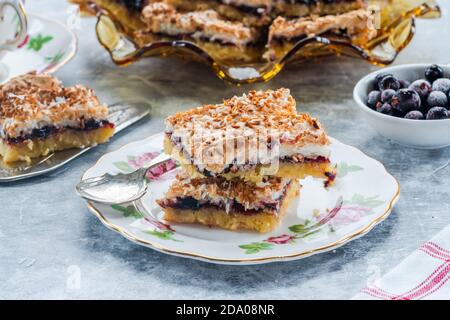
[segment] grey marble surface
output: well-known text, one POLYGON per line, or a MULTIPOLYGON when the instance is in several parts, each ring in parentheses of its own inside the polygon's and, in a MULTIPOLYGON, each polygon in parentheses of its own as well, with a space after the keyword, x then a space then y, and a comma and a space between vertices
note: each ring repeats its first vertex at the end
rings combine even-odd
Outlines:
MULTIPOLYGON (((450 165, 434 173, 450 160, 450 148, 437 151, 420 151, 399 146, 379 136, 361 120, 354 107, 351 94, 353 86, 360 77, 377 68, 361 61, 343 58, 332 58, 285 70, 270 83, 236 87, 223 83, 205 66, 172 59, 150 59, 124 69, 115 67, 96 41, 93 30, 94 19, 83 19, 76 31, 80 39, 78 56, 56 74, 67 84, 83 83, 96 89, 100 97, 108 102, 123 100, 152 102, 152 118, 123 132, 107 145, 99 147, 57 172, 25 181, 0 186, 0 298, 43 298, 72 299, 91 298, 141 299, 180 298, 247 299, 251 298, 300 299, 346 299, 352 297, 366 282, 387 272, 420 245, 450 222, 450 165), (400 180, 402 194, 390 217, 365 236, 331 252, 292 262, 252 266, 221 266, 165 255, 137 245, 106 229, 88 210, 84 202, 74 194, 74 185, 82 174, 103 154, 132 141, 163 130, 163 117, 173 112, 245 92, 251 88, 276 88, 282 86, 289 87, 298 101, 299 108, 320 118, 331 135, 346 143, 357 147, 384 163, 389 171, 400 180), (79 285, 73 280, 79 275, 79 285)), ((399 57, 395 64, 418 62, 450 63, 449 45, 450 32, 449 3, 443 0, 444 16, 441 20, 418 20, 417 34, 412 43, 399 57)), ((27 10, 42 13, 65 22, 71 20, 65 1, 27 1, 27 10)))

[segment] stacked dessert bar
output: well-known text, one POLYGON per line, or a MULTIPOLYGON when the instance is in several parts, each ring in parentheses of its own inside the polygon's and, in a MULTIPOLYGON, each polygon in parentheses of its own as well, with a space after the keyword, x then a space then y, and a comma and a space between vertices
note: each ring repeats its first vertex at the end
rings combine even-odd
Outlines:
MULTIPOLYGON (((298 40, 315 35, 339 35, 340 39, 347 38, 349 42, 363 47, 377 35, 372 11, 368 9, 366 0, 91 0, 109 11, 132 30, 128 33, 133 35, 133 40, 143 46, 151 42, 181 40, 193 42, 214 58, 223 61, 253 62, 263 60, 274 61, 284 56, 298 40)), ((71 0, 81 2, 88 0, 71 0)))
POLYGON ((325 132, 318 122, 306 114, 297 113, 294 100, 287 88, 273 91, 252 91, 240 97, 234 97, 216 105, 207 105, 171 116, 166 120, 165 143, 165 151, 180 163, 182 168, 163 199, 157 201, 165 213, 165 219, 172 222, 189 223, 198 223, 233 230, 242 229, 266 232, 273 230, 285 213, 289 205, 297 196, 300 190, 299 179, 311 176, 325 179, 329 184, 334 178, 333 167, 330 162, 329 141, 325 132))

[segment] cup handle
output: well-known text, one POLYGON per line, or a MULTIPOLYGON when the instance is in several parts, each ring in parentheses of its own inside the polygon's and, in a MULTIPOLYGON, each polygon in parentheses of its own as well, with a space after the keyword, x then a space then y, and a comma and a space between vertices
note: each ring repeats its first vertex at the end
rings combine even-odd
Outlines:
POLYGON ((15 38, 7 41, 3 44, 0 45, 0 49, 7 50, 13 50, 25 40, 27 33, 27 17, 21 0, 8 0, 0 3, 0 16, 7 6, 12 7, 15 11, 18 17, 19 21, 19 26, 17 34, 15 38))

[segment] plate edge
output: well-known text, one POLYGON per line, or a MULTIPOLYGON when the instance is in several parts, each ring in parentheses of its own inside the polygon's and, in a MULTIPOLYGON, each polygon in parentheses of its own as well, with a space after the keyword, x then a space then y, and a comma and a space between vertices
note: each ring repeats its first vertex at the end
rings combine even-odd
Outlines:
POLYGON ((79 48, 79 44, 78 37, 75 32, 68 27, 68 26, 61 22, 57 20, 45 17, 39 14, 33 13, 35 12, 29 12, 28 15, 42 20, 49 21, 53 23, 57 24, 67 31, 71 36, 73 41, 73 50, 69 53, 68 57, 53 67, 44 72, 47 73, 53 73, 57 71, 68 63, 74 58, 77 53, 79 48))

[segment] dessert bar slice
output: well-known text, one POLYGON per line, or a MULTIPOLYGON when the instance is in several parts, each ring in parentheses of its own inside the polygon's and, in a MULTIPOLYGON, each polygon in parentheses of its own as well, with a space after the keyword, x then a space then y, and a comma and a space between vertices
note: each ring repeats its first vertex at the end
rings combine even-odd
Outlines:
POLYGON ((148 4, 142 11, 142 19, 146 25, 146 29, 136 33, 137 37, 142 44, 157 41, 187 40, 193 42, 216 58, 222 61, 230 60, 237 61, 250 61, 256 59, 259 53, 257 46, 260 37, 259 32, 252 28, 247 27, 240 22, 236 22, 225 20, 214 10, 206 10, 189 12, 185 13, 177 11, 175 7, 169 4, 160 2, 148 4))
POLYGON ((228 180, 221 178, 191 179, 186 173, 180 172, 163 199, 156 201, 165 213, 164 219, 172 222, 183 223, 197 223, 232 230, 251 230, 261 232, 268 232, 274 229, 279 223, 289 206, 299 193, 300 187, 299 183, 295 180, 272 177, 266 178, 259 184, 246 183, 238 179, 228 180))
POLYGON ((297 114, 294 100, 287 89, 262 91, 252 91, 240 97, 234 97, 216 105, 207 105, 187 111, 178 113, 168 118, 166 122, 165 151, 178 161, 191 177, 196 178, 221 176, 227 179, 240 178, 247 181, 260 182, 264 176, 270 175, 288 178, 301 178, 312 176, 328 179, 335 176, 329 158, 330 153, 328 137, 318 121, 306 114, 297 114))
POLYGON ((374 24, 374 18, 372 12, 368 10, 363 9, 356 10, 338 15, 330 15, 319 17, 311 17, 289 20, 283 17, 278 17, 271 25, 269 31, 268 50, 265 55, 265 58, 272 61, 284 56, 298 41, 304 38, 329 33, 347 37, 351 43, 361 46, 366 45, 368 41, 374 38, 377 34, 374 24))
POLYGON ((108 141, 114 132, 114 125, 107 120, 108 110, 107 106, 100 103, 92 90, 83 86, 65 87, 55 78, 49 75, 33 73, 14 78, 0 87, 0 155, 5 163, 20 161, 29 161, 33 158, 47 155, 51 152, 75 147, 82 148, 108 141))

